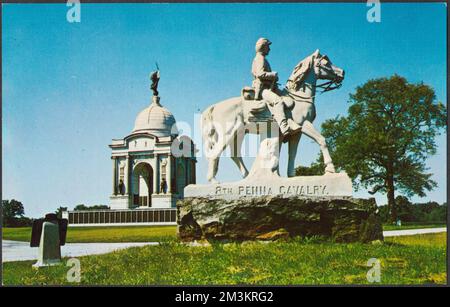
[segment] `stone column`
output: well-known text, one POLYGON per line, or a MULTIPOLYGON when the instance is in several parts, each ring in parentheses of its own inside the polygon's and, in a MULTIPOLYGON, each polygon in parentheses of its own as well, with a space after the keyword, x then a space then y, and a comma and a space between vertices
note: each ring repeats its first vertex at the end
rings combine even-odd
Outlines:
POLYGON ((190 184, 191 173, 190 166, 190 160, 189 158, 185 158, 185 164, 186 180, 186 185, 190 184))
MULTIPOLYGON (((183 160, 185 172, 184 177, 185 175, 185 186, 189 184, 189 179, 190 175, 188 162, 188 158, 183 158, 183 160)), ((183 188, 184 190, 184 187, 183 188)))
POLYGON ((157 154, 155 154, 155 162, 153 182, 153 193, 158 194, 162 192, 159 190, 160 174, 160 166, 159 155, 157 154))
POLYGON ((167 190, 170 195, 172 192, 172 176, 173 172, 172 167, 173 167, 172 158, 172 154, 168 154, 166 172, 167 190))
POLYGON ((190 184, 195 184, 196 182, 196 163, 194 159, 191 159, 190 162, 191 176, 190 184))
POLYGON ((116 195, 117 189, 116 190, 117 184, 116 185, 117 179, 117 162, 116 157, 111 157, 112 161, 113 172, 112 181, 112 195, 116 195))
POLYGON ((130 188, 129 190, 130 184, 129 185, 130 178, 129 180, 130 175, 129 171, 130 167, 130 158, 128 154, 126 157, 125 168, 124 173, 125 195, 130 195, 130 188))

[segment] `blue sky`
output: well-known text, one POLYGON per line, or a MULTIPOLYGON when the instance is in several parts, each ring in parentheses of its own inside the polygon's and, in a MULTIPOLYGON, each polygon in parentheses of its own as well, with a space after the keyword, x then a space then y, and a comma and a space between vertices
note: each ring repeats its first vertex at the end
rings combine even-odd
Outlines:
MULTIPOLYGON (((162 70, 159 88, 162 104, 171 110, 178 122, 194 123, 194 114, 215 102, 238 95, 242 86, 251 84, 250 66, 254 53, 254 43, 260 37, 268 37, 273 43, 269 61, 284 83, 296 63, 318 48, 330 57, 334 64, 346 70, 346 78, 341 89, 321 95, 316 100, 318 116, 314 124, 318 128, 322 122, 339 114, 346 115, 348 96, 356 87, 371 78, 400 74, 412 82, 425 82, 435 89, 438 100, 446 103, 446 8, 444 3, 422 4, 381 4, 381 23, 370 23, 366 21, 367 4, 316 4, 81 4, 81 23, 67 23, 65 4, 39 5, 3 4, 2 28, 3 76, 2 160, 3 199, 14 198, 23 201, 27 216, 39 216, 61 205, 72 208, 77 204, 107 204, 111 188, 111 166, 109 145, 112 138, 121 138, 131 133, 136 115, 150 103, 149 76, 156 60, 162 70)), ((435 200, 442 203, 446 198, 446 134, 437 138, 438 152, 427 163, 439 187, 418 201, 435 200)), ((296 164, 307 165, 317 157, 320 148, 305 136, 301 142, 296 164)), ((239 172, 230 159, 221 159, 218 179, 224 181, 239 179, 239 172)), ((205 183, 206 161, 200 158, 197 165, 198 183, 205 183)), ((282 175, 286 173, 286 153, 283 149, 281 160, 282 175)), ((376 196, 378 204, 386 204, 385 196, 381 194, 376 196)), ((355 196, 368 197, 366 191, 359 191, 355 196)), ((246 162, 249 167, 252 160, 247 157, 246 162)))

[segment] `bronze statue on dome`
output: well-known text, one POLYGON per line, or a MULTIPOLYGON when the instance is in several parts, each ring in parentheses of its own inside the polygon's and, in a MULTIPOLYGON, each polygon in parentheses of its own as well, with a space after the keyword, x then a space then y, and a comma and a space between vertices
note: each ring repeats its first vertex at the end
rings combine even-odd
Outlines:
POLYGON ((150 78, 150 79, 152 82, 151 87, 150 87, 153 92, 154 97, 155 96, 158 96, 158 89, 157 91, 158 84, 160 77, 159 68, 157 62, 156 65, 157 70, 151 73, 150 78))

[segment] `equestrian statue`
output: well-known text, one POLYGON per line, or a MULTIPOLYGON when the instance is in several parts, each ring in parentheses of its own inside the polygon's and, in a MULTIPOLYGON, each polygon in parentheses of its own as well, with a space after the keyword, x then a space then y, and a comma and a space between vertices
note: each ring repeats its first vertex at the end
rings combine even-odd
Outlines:
POLYGON ((234 97, 217 103, 207 108, 201 115, 201 122, 203 143, 208 165, 207 180, 212 183, 217 183, 216 177, 220 155, 229 146, 231 150, 231 158, 235 162, 244 178, 249 174, 241 156, 241 146, 246 133, 260 134, 263 127, 271 127, 266 132, 268 137, 274 137, 273 130, 280 141, 288 143, 288 177, 295 177, 295 159, 301 134, 305 134, 314 140, 320 147, 324 159, 325 173, 335 173, 335 169, 324 138, 315 128, 312 124, 316 116, 315 99, 318 88, 325 92, 341 87, 344 76, 344 70, 333 65, 328 56, 322 54, 317 50, 298 63, 282 89, 278 87, 278 73, 272 70, 266 58, 270 51, 271 42, 265 38, 260 38, 256 43, 255 49, 256 54, 252 64, 252 72, 253 78, 252 87, 243 87, 240 97, 234 97), (319 80, 328 80, 321 84, 317 84, 319 80))

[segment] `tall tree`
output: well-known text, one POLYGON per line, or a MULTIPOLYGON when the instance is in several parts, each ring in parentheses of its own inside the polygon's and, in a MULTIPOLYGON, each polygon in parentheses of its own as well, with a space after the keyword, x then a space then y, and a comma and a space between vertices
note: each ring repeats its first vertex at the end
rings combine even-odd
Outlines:
POLYGON ((25 212, 24 213, 24 208, 23 204, 19 201, 13 199, 11 200, 2 200, 2 218, 3 218, 2 222, 4 226, 11 226, 13 225, 15 221, 23 217, 25 212))
POLYGON ((436 186, 436 182, 431 179, 432 174, 428 173, 425 163, 426 158, 436 152, 435 138, 446 125, 446 107, 440 102, 436 102, 434 90, 424 83, 412 84, 400 76, 394 75, 389 78, 373 79, 356 88, 356 92, 350 95, 350 105, 347 116, 329 120, 323 123, 322 132, 327 140, 336 166, 346 171, 352 179, 356 187, 362 186, 371 189, 370 193, 382 192, 387 194, 388 206, 392 219, 396 221, 395 194, 396 189, 406 196, 418 195, 422 197, 436 186))

